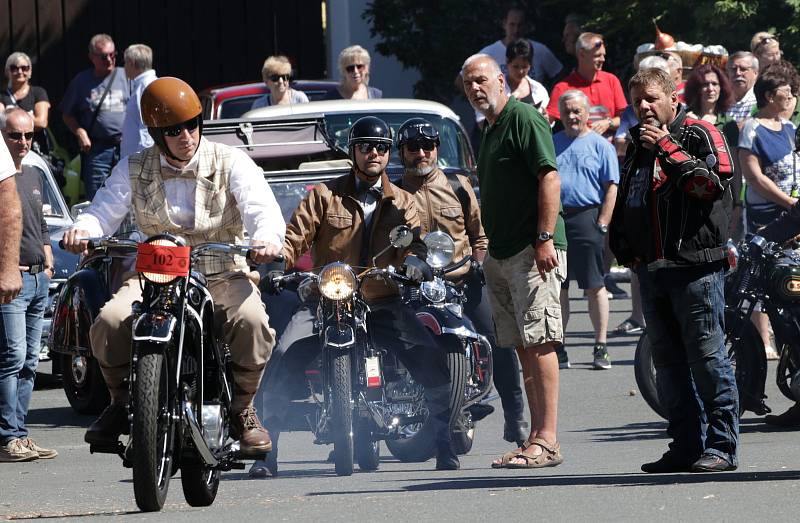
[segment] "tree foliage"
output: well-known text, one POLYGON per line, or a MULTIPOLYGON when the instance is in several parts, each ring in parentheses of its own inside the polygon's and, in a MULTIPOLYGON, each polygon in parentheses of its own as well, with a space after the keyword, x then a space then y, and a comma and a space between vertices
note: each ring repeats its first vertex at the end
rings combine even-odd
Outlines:
MULTIPOLYGON (((522 7, 534 25, 530 34, 563 58, 561 33, 565 16, 570 13, 580 14, 586 21, 584 28, 604 34, 607 44, 607 69, 626 77, 636 49, 640 44, 653 41, 655 36, 652 20, 656 20, 661 30, 689 43, 718 44, 725 46, 729 52, 749 50, 750 40, 755 31, 772 31, 780 41, 785 58, 797 64, 800 57, 800 0, 592 0, 530 0, 513 3, 522 7)), ((372 0, 363 16, 370 23, 372 34, 380 39, 376 49, 382 54, 396 57, 404 66, 418 68, 423 78, 415 85, 415 94, 420 97, 447 102, 456 94, 453 80, 464 60, 484 46, 502 37, 501 18, 509 2, 489 0, 372 0)))

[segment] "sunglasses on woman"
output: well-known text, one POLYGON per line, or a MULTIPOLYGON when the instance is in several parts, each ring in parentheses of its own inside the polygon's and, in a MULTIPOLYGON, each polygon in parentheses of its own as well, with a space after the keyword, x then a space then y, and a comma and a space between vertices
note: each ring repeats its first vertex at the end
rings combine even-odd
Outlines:
POLYGON ((14 73, 18 71, 26 72, 30 72, 31 66, 29 65, 10 65, 9 68, 10 72, 14 73))
POLYGON ((386 143, 380 142, 361 142, 356 144, 357 148, 361 154, 367 154, 374 149, 381 155, 385 154, 390 150, 390 145, 386 143))
POLYGON ((282 79, 288 83, 291 79, 291 75, 289 74, 285 74, 281 75, 277 74, 273 74, 268 77, 270 81, 277 83, 278 81, 282 79))
POLYGON ((357 69, 360 71, 364 69, 367 66, 364 64, 353 64, 349 65, 345 68, 347 72, 352 73, 357 69))
POLYGON ((180 135, 185 128, 190 133, 197 129, 200 123, 200 117, 196 117, 187 121, 173 126, 167 127, 163 129, 163 135, 171 137, 176 137, 180 135))
POLYGON ((7 132, 6 135, 11 139, 17 141, 21 141, 24 136, 25 141, 31 141, 34 136, 34 132, 7 132))

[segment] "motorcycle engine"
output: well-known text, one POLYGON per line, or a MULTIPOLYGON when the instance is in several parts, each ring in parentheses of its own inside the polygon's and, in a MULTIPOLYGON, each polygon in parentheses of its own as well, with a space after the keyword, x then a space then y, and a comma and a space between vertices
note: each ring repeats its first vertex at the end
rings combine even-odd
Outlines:
POLYGON ((222 406, 218 403, 205 403, 202 407, 202 422, 205 441, 211 450, 216 450, 222 447, 226 436, 224 430, 222 412, 222 406))

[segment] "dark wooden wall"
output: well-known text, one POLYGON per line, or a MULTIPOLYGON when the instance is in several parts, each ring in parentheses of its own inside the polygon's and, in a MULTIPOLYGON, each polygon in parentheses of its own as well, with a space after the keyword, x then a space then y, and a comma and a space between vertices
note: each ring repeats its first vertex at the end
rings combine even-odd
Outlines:
MULTIPOLYGON (((79 71, 90 66, 87 56, 89 39, 96 33, 109 33, 114 39, 119 56, 117 63, 122 66, 122 53, 129 44, 145 43, 154 49, 154 67, 160 76, 179 76, 198 90, 217 84, 242 81, 260 81, 261 66, 268 55, 278 53, 287 55, 293 61, 298 78, 319 79, 326 76, 321 0, 0 0, 0 67, 4 66, 7 56, 14 51, 25 51, 34 61, 33 84, 42 86, 47 90, 53 105, 57 106, 69 80, 79 71)), ((51 123, 61 116, 51 114, 51 123)))

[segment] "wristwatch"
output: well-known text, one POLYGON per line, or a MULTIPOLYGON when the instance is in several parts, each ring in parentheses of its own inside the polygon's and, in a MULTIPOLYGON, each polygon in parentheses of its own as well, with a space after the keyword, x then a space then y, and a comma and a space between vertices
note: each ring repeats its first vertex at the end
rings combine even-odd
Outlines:
POLYGON ((537 238, 538 241, 545 242, 553 239, 554 237, 553 233, 545 231, 544 232, 540 232, 537 238))
POLYGON ((597 223, 597 226, 599 230, 602 234, 607 234, 608 230, 608 225, 606 224, 597 223))

